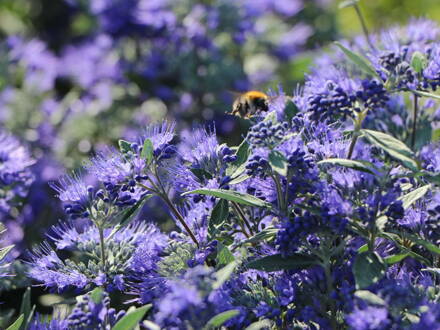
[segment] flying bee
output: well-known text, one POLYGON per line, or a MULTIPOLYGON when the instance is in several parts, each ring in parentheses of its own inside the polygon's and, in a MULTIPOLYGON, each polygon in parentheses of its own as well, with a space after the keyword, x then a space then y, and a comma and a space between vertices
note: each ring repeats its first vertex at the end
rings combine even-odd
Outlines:
POLYGON ((244 93, 237 96, 233 104, 232 110, 232 114, 238 116, 242 118, 250 118, 259 113, 268 111, 270 98, 269 96, 262 92, 256 91, 249 91, 244 93))

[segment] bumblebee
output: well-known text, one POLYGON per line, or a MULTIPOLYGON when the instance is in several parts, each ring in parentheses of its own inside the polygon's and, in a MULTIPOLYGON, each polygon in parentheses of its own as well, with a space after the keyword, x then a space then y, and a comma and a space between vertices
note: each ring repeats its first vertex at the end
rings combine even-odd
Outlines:
POLYGON ((264 93, 257 91, 249 91, 239 95, 235 100, 233 104, 232 110, 232 114, 238 116, 242 118, 250 118, 259 113, 263 112, 267 112, 269 108, 269 96, 264 93))

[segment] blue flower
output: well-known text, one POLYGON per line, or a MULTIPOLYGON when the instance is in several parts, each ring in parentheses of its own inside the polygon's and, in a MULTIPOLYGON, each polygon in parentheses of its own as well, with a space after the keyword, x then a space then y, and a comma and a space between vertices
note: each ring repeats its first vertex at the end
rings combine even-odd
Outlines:
POLYGON ((148 258, 148 255, 140 256, 139 251, 150 252, 152 258, 156 260, 158 254, 166 243, 167 239, 158 230, 155 226, 144 223, 135 222, 120 230, 110 237, 111 228, 104 230, 106 257, 106 266, 103 270, 101 258, 99 233, 97 228, 93 225, 88 224, 82 229, 75 228, 72 224, 61 224, 52 228, 53 233, 50 237, 58 250, 53 250, 48 243, 44 243, 40 248, 35 249, 31 255, 29 276, 46 286, 58 291, 62 291, 68 288, 75 288, 80 291, 96 286, 106 285, 109 290, 123 290, 130 276, 134 277, 147 270, 148 266, 141 258, 148 258), (69 251, 80 257, 79 259, 62 259, 57 255, 58 251, 69 251), (150 245, 146 246, 144 242, 150 240, 150 245), (151 247, 155 247, 157 251, 151 250, 151 247), (136 252, 138 245, 140 250, 136 252))
POLYGON ((125 315, 125 311, 116 312, 115 308, 110 308, 110 299, 108 293, 99 289, 97 289, 83 296, 81 296, 70 314, 66 320, 69 329, 77 329, 81 330, 92 329, 110 329, 120 319, 125 315))

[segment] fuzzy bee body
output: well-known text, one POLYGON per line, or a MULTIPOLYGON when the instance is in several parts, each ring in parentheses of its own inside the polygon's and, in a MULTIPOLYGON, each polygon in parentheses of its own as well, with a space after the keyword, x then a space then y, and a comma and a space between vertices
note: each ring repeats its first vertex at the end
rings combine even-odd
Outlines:
POLYGON ((233 104, 232 110, 232 114, 244 118, 250 118, 255 115, 261 112, 267 112, 269 108, 269 96, 264 93, 257 91, 249 91, 238 96, 235 100, 233 104))

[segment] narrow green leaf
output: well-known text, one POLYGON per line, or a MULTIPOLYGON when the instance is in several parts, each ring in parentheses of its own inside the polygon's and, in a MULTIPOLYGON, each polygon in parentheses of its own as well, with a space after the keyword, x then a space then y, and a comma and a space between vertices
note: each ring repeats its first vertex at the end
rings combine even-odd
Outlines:
POLYGON ((338 42, 335 43, 344 53, 356 66, 367 74, 374 77, 381 79, 374 68, 371 64, 365 57, 350 50, 338 42))
POLYGON ((0 249, 0 261, 5 258, 10 251, 11 251, 14 246, 15 245, 10 245, 0 249))
POLYGON ((404 143, 393 137, 387 134, 380 132, 366 129, 362 129, 361 132, 367 139, 371 143, 381 148, 391 156, 396 159, 401 161, 405 166, 414 171, 418 171, 419 164, 415 159, 415 154, 404 143))
POLYGON ((251 195, 230 190, 218 189, 210 189, 202 188, 183 193, 182 196, 193 194, 199 194, 212 196, 239 203, 250 206, 271 208, 271 204, 251 195))
POLYGON ((280 152, 275 150, 272 150, 269 155, 269 163, 271 166, 272 170, 278 173, 283 176, 287 176, 288 166, 288 162, 284 155, 280 152))
POLYGON ((209 227, 214 226, 220 225, 226 221, 228 217, 229 213, 229 205, 228 200, 224 199, 220 199, 213 209, 211 213, 211 214, 209 222, 209 227))
POLYGON ((286 116, 289 121, 299 112, 299 109, 296 104, 289 99, 286 104, 284 110, 284 112, 286 116))
POLYGON ((145 328, 149 330, 161 330, 160 326, 153 322, 149 320, 144 320, 142 323, 145 328))
POLYGON ((216 280, 213 284, 213 288, 216 289, 220 288, 230 277, 234 271, 238 264, 234 261, 228 264, 224 267, 219 270, 215 273, 216 280))
POLYGON ((118 142, 119 148, 122 153, 127 153, 131 151, 131 143, 127 141, 120 139, 118 142))
POLYGON ((316 264, 317 264, 317 260, 310 256, 298 253, 291 256, 283 257, 279 254, 267 256, 250 262, 245 265, 247 268, 261 270, 268 272, 275 271, 283 270, 300 269, 304 269, 316 264))
POLYGON ((228 247, 227 247, 220 242, 218 242, 217 245, 217 252, 216 261, 218 266, 221 267, 225 266, 230 263, 234 261, 235 259, 234 255, 229 251, 228 247))
POLYGON ((203 169, 197 168, 193 168, 189 170, 201 181, 208 179, 212 179, 212 175, 207 171, 203 169))
POLYGON ((353 6, 358 2, 360 1, 358 0, 344 0, 346 1, 342 1, 338 6, 339 9, 347 8, 348 7, 353 6))
POLYGON ((416 235, 409 234, 405 234, 404 237, 415 243, 420 245, 427 249, 429 251, 436 254, 440 254, 440 248, 432 243, 425 240, 416 236, 416 235))
POLYGON ((376 253, 372 253, 366 252, 357 255, 353 266, 353 272, 355 279, 357 289, 364 289, 380 280, 385 274, 386 270, 386 265, 380 256, 376 253))
POLYGON ((242 175, 237 177, 228 182, 229 185, 233 185, 244 182, 245 181, 250 178, 250 176, 246 174, 244 174, 242 175))
POLYGON ((358 254, 359 253, 367 252, 368 250, 368 244, 366 244, 362 245, 358 250, 358 254))
POLYGON ((405 210, 407 209, 414 203, 421 198, 432 188, 431 184, 427 184, 414 190, 409 193, 402 196, 398 199, 402 201, 403 207, 405 210))
POLYGON ((427 65, 427 61, 426 56, 422 53, 418 51, 415 51, 412 56, 411 61, 411 66, 417 73, 421 73, 426 66, 427 65))
POLYGON ((413 91, 411 92, 419 96, 424 97, 432 98, 436 99, 440 99, 440 95, 427 92, 421 91, 420 91, 416 90, 418 91, 413 91))
POLYGON ((90 294, 90 297, 95 304, 99 304, 102 301, 103 297, 103 289, 99 287, 93 289, 90 294))
POLYGON ((273 322, 267 319, 263 319, 263 320, 258 321, 251 324, 247 327, 246 326, 245 330, 256 330, 269 329, 273 326, 273 322))
POLYGON ((226 170, 226 175, 230 176, 230 177, 234 178, 240 175, 245 169, 245 165, 248 158, 251 152, 250 147, 246 140, 244 140, 238 147, 237 151, 236 152, 237 159, 235 161, 230 164, 226 170))
POLYGON ((133 221, 135 220, 137 215, 142 209, 142 208, 146 201, 152 197, 152 195, 145 195, 145 196, 128 209, 123 211, 116 219, 114 227, 110 234, 106 239, 110 239, 111 238, 121 229, 127 226, 133 221))
POLYGON ((23 323, 24 319, 24 315, 22 313, 14 322, 14 323, 9 326, 6 330, 19 330, 23 323))
POLYGON ((353 169, 375 175, 373 168, 374 170, 375 166, 371 163, 367 161, 362 161, 346 159, 338 158, 332 158, 330 159, 325 159, 318 162, 318 165, 327 164, 339 165, 345 167, 353 169))
POLYGON ((144 159, 145 159, 147 164, 150 164, 153 158, 154 148, 152 141, 149 139, 145 139, 143 146, 143 148, 141 154, 141 158, 144 159))
POLYGON ((134 310, 134 311, 129 312, 116 323, 112 329, 113 330, 131 330, 135 328, 139 323, 147 312, 151 309, 152 305, 148 303, 148 305, 143 306, 134 310))
POLYGON ((219 328, 220 327, 226 322, 240 313, 239 310, 234 309, 236 310, 229 310, 218 314, 209 320, 205 326, 204 329, 208 330, 213 329, 219 328))
POLYGON ((358 290, 353 294, 357 297, 369 303, 369 304, 385 306, 387 304, 386 303, 382 298, 375 294, 367 290, 358 290))
POLYGON ((24 330, 32 317, 33 312, 32 314, 31 297, 31 288, 27 287, 25 292, 23 295, 19 313, 24 316, 23 317, 23 322, 21 325, 20 330, 24 330))
POLYGON ((402 253, 398 254, 385 257, 384 260, 386 264, 391 265, 395 264, 403 260, 411 254, 408 253, 402 253))
POLYGON ((279 230, 280 229, 274 228, 276 227, 269 226, 248 239, 245 240, 239 243, 241 245, 249 243, 266 242, 270 242, 277 234, 279 230))

